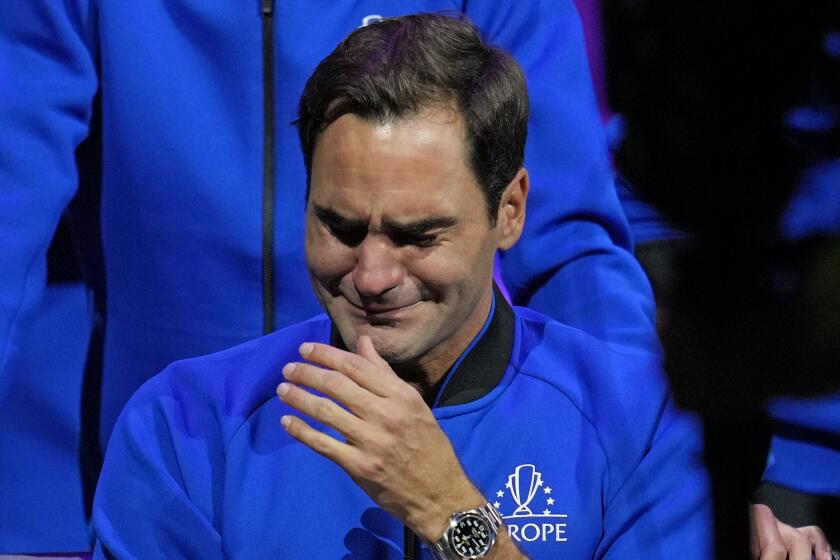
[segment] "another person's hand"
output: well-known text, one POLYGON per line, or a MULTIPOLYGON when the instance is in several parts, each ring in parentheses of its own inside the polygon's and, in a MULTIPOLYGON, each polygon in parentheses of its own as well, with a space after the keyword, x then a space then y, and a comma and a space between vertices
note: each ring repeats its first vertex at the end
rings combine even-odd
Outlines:
POLYGON ((298 417, 284 416, 282 424, 291 436, 342 467, 361 488, 379 505, 404 522, 419 536, 429 542, 435 542, 443 533, 453 512, 481 506, 487 501, 466 476, 447 437, 440 428, 430 409, 416 389, 398 377, 385 360, 379 356, 368 336, 359 338, 356 354, 323 344, 307 343, 300 346, 301 356, 312 364, 298 362, 287 364, 282 371, 288 382, 279 384, 277 392, 282 401, 309 417, 336 430, 347 440, 341 441, 314 428, 298 417), (301 387, 306 387, 331 398, 318 396, 301 387))
POLYGON ((815 526, 810 526, 795 528, 779 521, 768 506, 761 504, 751 505, 750 523, 751 556, 753 560, 827 560, 833 560, 831 548, 822 530, 815 526))

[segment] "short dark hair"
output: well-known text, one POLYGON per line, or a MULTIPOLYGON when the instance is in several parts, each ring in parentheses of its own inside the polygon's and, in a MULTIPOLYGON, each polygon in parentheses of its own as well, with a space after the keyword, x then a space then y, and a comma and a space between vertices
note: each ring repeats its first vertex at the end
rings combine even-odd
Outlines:
POLYGON ((453 14, 417 14, 383 20, 355 30, 328 56, 321 62, 307 82, 299 103, 297 124, 307 173, 307 194, 308 198, 313 153, 319 134, 341 116, 350 113, 369 121, 384 122, 415 116, 423 109, 449 105, 458 110, 465 124, 467 162, 484 191, 490 222, 495 225, 501 194, 523 165, 528 115, 528 98, 523 71, 509 53, 483 42, 478 30, 466 16, 453 14))

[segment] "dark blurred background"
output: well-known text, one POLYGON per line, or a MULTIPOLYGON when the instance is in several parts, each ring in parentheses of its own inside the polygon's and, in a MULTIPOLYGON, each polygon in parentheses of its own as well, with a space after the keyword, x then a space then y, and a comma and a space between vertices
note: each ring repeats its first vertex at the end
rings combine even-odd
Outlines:
POLYGON ((836 544, 840 538, 840 302, 840 3, 831 1, 740 3, 636 0, 580 1, 596 86, 601 100, 627 213, 636 234, 637 254, 651 277, 659 307, 658 324, 666 355, 666 368, 680 404, 701 414, 706 428, 706 452, 715 491, 718 558, 746 558, 747 499, 769 503, 781 520, 795 526, 819 524, 836 544))

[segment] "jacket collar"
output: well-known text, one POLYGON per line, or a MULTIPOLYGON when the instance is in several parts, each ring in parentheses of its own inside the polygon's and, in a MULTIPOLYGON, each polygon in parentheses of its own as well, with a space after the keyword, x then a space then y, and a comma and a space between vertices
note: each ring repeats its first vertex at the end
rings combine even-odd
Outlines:
MULTIPOLYGON (((475 338, 454 363, 436 386, 432 396, 427 399, 434 408, 462 404, 479 399, 496 387, 503 377, 510 359, 514 340, 514 313, 498 287, 494 284, 494 297, 490 313, 482 329, 475 338)), ((331 328, 330 343, 338 348, 347 349, 333 323, 331 328)))

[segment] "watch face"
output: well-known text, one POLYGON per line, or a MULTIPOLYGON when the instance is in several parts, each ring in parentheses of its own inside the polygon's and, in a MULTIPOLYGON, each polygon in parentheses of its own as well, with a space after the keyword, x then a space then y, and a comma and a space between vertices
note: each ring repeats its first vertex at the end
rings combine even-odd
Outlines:
POLYGON ((487 552, 492 543, 488 523, 482 518, 476 515, 468 514, 461 518, 451 530, 451 545, 455 552, 464 557, 478 557, 487 552))

